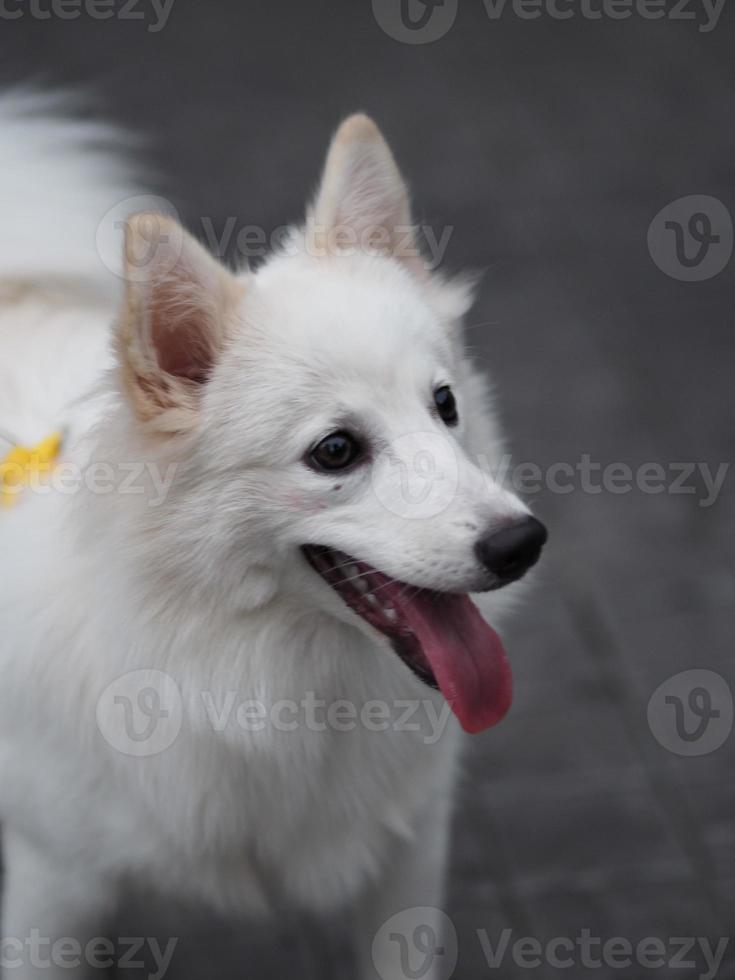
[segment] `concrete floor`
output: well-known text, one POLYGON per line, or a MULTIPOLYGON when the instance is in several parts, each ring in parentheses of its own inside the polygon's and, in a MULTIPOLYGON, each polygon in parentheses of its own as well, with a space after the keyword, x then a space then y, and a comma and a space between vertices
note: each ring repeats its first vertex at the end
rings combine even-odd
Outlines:
MULTIPOLYGON (((522 19, 509 13, 492 23, 482 3, 462 2, 453 30, 433 44, 407 45, 384 34, 368 2, 176 2, 164 30, 151 34, 140 21, 7 21, 0 36, 0 81, 29 77, 91 85, 112 117, 144 133, 160 187, 201 235, 203 215, 221 229, 228 216, 270 229, 297 218, 316 179, 329 131, 348 110, 368 109, 382 124, 412 185, 419 217, 437 229, 452 225, 447 265, 485 269, 480 299, 470 318, 470 343, 493 374, 515 461, 576 464, 586 453, 598 464, 707 463, 714 469, 734 458, 735 259, 715 278, 693 283, 669 277, 655 265, 647 247, 648 224, 665 204, 687 195, 712 195, 735 215, 734 12, 730 8, 709 34, 688 21, 522 19)), ((734 937, 718 979, 735 978, 735 733, 707 755, 683 758, 659 744, 647 720, 648 701, 661 683, 685 669, 712 670, 735 688, 733 657, 735 590, 735 479, 730 475, 715 506, 699 506, 704 494, 552 492, 533 493, 533 505, 552 530, 551 542, 536 594, 506 633, 518 687, 515 710, 502 726, 471 741, 457 811, 448 911, 459 933, 459 978, 522 977, 530 972, 508 961, 500 971, 487 967, 477 930, 486 930, 493 946, 506 926, 518 937, 577 937, 584 927, 600 939, 662 937, 673 957, 672 937, 734 937)), ((126 927, 182 937, 169 980, 210 980, 215 977, 348 976, 336 928, 302 924, 273 933, 149 903, 126 912, 126 927)), ((539 968, 542 977, 695 977, 705 973, 700 957, 696 966, 539 968)), ((673 716, 663 710, 664 743, 674 740, 673 716)))

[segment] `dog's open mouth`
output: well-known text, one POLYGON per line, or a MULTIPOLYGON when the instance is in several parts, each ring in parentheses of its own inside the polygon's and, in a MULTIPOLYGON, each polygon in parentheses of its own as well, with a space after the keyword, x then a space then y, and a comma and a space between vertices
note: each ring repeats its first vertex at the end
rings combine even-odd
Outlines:
POLYGON ((421 589, 392 579, 368 565, 334 549, 309 545, 302 549, 311 565, 353 611, 387 638, 402 661, 426 684, 441 691, 465 730, 474 734, 500 721, 508 711, 512 697, 512 681, 509 663, 500 638, 484 620, 469 596, 421 589))

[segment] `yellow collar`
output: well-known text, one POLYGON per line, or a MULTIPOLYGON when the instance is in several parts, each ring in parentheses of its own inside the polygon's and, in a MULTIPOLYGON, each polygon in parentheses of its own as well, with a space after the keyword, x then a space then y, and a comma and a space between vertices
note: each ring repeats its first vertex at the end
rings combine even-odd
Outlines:
POLYGON ((8 507, 14 504, 23 487, 47 477, 52 471, 61 449, 62 437, 61 432, 54 432, 36 445, 31 447, 16 445, 10 451, 0 462, 0 506, 8 507))

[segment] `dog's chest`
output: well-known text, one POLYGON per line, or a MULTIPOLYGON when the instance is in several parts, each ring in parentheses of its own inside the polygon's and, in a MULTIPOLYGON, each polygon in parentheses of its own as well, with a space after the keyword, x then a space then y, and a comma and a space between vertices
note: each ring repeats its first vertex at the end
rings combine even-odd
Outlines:
POLYGON ((284 708, 281 724, 239 740, 236 734, 187 745, 185 740, 163 762, 172 768, 160 774, 156 807, 167 831, 167 846, 155 854, 159 871, 174 889, 197 887, 207 900, 236 909, 268 910, 287 901, 327 910, 353 895, 390 855, 398 841, 411 837, 416 820, 435 792, 443 792, 451 777, 455 730, 445 717, 443 727, 429 723, 423 698, 405 698, 382 713, 372 704, 372 723, 358 711, 356 719, 346 702, 318 720, 298 725, 284 708))

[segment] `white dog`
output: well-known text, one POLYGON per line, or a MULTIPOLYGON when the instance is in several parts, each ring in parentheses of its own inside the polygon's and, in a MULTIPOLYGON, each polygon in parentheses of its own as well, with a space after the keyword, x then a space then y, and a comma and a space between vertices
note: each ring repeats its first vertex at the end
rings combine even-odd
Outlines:
MULTIPOLYGON (((305 222, 259 271, 230 272, 168 216, 140 213, 126 221, 123 275, 117 281, 100 263, 95 233, 109 207, 133 193, 121 169, 97 144, 110 135, 87 124, 64 122, 30 96, 11 96, 0 105, 3 202, 0 259, 0 460, 18 444, 32 447, 58 429, 64 437, 56 464, 5 469, 5 505, 0 510, 0 816, 4 829, 3 947, 8 977, 69 977, 68 961, 41 968, 29 954, 28 935, 73 939, 81 951, 73 976, 92 966, 88 949, 124 880, 137 880, 247 916, 272 913, 286 904, 316 911, 353 908, 360 977, 397 980, 407 973, 395 929, 380 929, 398 911, 422 907, 428 926, 438 928, 458 732, 479 731, 501 719, 510 704, 510 670, 500 641, 467 594, 488 592, 520 578, 538 558, 546 533, 518 499, 492 479, 496 442, 482 382, 464 356, 458 322, 471 304, 468 285, 427 273, 413 241, 407 190, 378 128, 361 114, 342 123, 329 150, 322 182, 305 222), (115 307, 116 282, 124 282, 124 296, 115 307)), ((479 597, 491 621, 495 615, 494 596, 479 597)))

